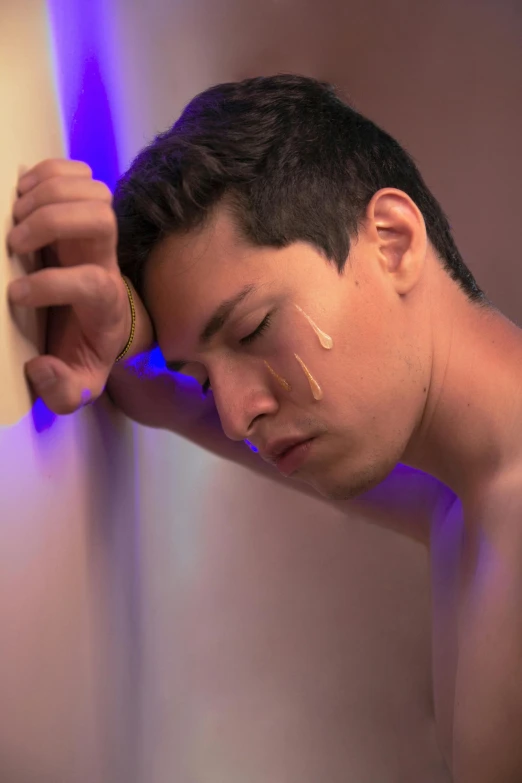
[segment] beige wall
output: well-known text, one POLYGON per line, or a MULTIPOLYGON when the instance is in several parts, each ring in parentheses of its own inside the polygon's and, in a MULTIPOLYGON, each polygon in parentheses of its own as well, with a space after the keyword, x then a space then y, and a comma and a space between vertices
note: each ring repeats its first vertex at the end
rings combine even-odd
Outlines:
MULTIPOLYGON (((10 210, 15 194, 18 175, 44 157, 63 155, 62 131, 47 53, 48 47, 46 23, 42 13, 42 3, 33 1, 28 7, 41 12, 29 14, 25 26, 21 14, 13 2, 0 6, 0 104, 2 111, 0 126, 0 153, 2 184, 0 191, 0 230, 4 236, 11 223, 10 210), (35 134, 35 120, 39 130, 35 134)), ((20 309, 10 312, 6 298, 2 296, 0 302, 0 364, 3 379, 8 375, 9 383, 0 396, 0 425, 8 425, 18 421, 32 405, 20 365, 34 354, 34 345, 42 342, 43 327, 42 318, 34 311, 24 311, 20 309)), ((0 244, 0 290, 4 292, 8 281, 35 268, 35 259, 31 257, 9 257, 3 240, 0 244)))
MULTIPOLYGON (((0 322, 3 427, 0 431, 0 704, 0 780, 4 783, 99 782, 278 783, 447 781, 434 744, 430 690, 426 557, 415 544, 335 513, 208 456, 175 436, 132 426, 103 403, 36 433, 23 386, 21 359, 31 347, 35 325, 13 327, 6 309, 0 322)), ((514 226, 518 225, 520 168, 520 10, 510 0, 428 4, 277 0, 261 4, 243 0, 136 3, 113 0, 110 7, 114 69, 107 77, 124 165, 153 133, 170 124, 185 101, 213 81, 292 69, 338 81, 360 107, 408 145, 450 216, 461 247, 488 293, 512 318, 520 319, 514 226)), ((56 152, 57 136, 42 137, 42 128, 58 127, 48 118, 52 99, 43 2, 6 0, 0 7, 0 52, 8 52, 8 71, 24 88, 2 92, 2 109, 20 131, 0 141, 0 233, 4 232, 17 166, 56 152)), ((0 260, 0 293, 17 267, 4 256, 0 260)))
POLYGON ((138 780, 141 727, 141 577, 139 555, 139 508, 136 504, 136 461, 132 426, 102 404, 72 417, 62 417, 42 431, 43 417, 33 414, 23 372, 23 361, 33 356, 44 335, 33 312, 9 310, 4 291, 9 280, 35 265, 34 259, 8 258, 4 247, 19 168, 34 165, 39 159, 63 154, 63 143, 52 73, 45 4, 39 0, 0 3, 0 379, 0 782, 5 783, 90 783, 138 780))

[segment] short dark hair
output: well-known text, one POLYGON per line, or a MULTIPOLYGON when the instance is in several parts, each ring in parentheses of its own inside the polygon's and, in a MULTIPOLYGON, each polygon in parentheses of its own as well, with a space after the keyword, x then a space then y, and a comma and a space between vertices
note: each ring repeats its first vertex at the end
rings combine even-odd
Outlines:
POLYGON ((487 300, 458 251, 447 218, 419 172, 411 156, 392 137, 339 98, 331 85, 301 75, 278 75, 216 85, 196 96, 171 128, 157 136, 136 158, 115 189, 114 204, 119 230, 118 255, 121 270, 141 292, 143 268, 152 248, 167 235, 202 227, 218 203, 228 201, 242 235, 254 245, 282 248, 297 240, 309 242, 342 271, 367 206, 374 193, 385 187, 397 188, 410 196, 423 215, 428 237, 445 269, 472 301, 485 304, 487 300))

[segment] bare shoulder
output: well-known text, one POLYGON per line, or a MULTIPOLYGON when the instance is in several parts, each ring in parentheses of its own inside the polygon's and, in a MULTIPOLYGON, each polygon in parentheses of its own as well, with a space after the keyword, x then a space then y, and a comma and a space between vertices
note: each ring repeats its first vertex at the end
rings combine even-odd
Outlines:
POLYGON ((447 486, 431 475, 399 462, 382 482, 372 489, 348 501, 338 504, 348 512, 359 512, 371 522, 403 535, 429 547, 433 525, 445 517, 457 498, 447 486))
POLYGON ((477 494, 477 498, 465 511, 469 524, 470 529, 476 528, 495 536, 503 537, 507 535, 522 533, 522 461, 509 469, 502 472, 482 491, 477 494))

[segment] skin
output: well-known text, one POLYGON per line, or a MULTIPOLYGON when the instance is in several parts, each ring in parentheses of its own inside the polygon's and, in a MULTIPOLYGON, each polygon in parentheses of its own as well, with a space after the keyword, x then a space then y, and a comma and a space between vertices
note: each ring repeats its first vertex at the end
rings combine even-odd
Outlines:
MULTIPOLYGON (((187 360, 185 371, 203 381, 210 378, 214 400, 225 433, 231 440, 249 440, 262 450, 273 440, 295 436, 319 436, 309 460, 294 477, 307 482, 328 499, 350 498, 379 483, 399 460, 421 416, 429 382, 430 356, 421 354, 422 332, 408 338, 409 324, 422 309, 425 295, 420 284, 404 308, 396 305, 401 294, 386 282, 392 278, 383 271, 393 265, 404 235, 388 231, 381 241, 386 245, 373 269, 361 262, 367 251, 363 237, 354 249, 352 262, 342 275, 313 248, 301 242, 280 250, 252 248, 240 239, 228 211, 222 209, 206 229, 188 237, 171 236, 153 251, 145 273, 145 302, 154 323, 160 346, 167 360, 187 360), (253 282, 259 289, 239 307, 223 331, 201 350, 197 344, 198 333, 208 314, 221 302, 253 282), (327 352, 294 304, 301 306, 325 332, 333 337, 335 347, 327 352), (319 404, 313 399, 308 381, 293 354, 300 355, 325 393, 319 404), (241 345, 240 340, 254 331, 268 313, 272 313, 270 327, 248 346, 241 345), (286 393, 265 369, 263 358, 292 385, 292 393, 286 393), (386 378, 386 396, 381 395, 386 378)), ((386 210, 405 225, 404 213, 423 224, 414 207, 390 191, 375 203, 384 223, 386 210)), ((414 240, 419 262, 396 281, 399 290, 412 284, 426 261, 427 243, 421 229, 414 240)))
POLYGON ((378 192, 369 205, 366 226, 361 230, 342 275, 311 246, 299 242, 281 250, 252 247, 242 241, 229 214, 223 208, 204 230, 189 236, 170 236, 152 252, 145 274, 145 300, 166 360, 186 360, 184 371, 203 382, 210 377, 214 401, 226 435, 233 440, 248 439, 261 449, 270 440, 297 434, 320 434, 314 455, 296 476, 330 498, 352 497, 380 482, 398 461, 430 473, 451 488, 468 506, 482 489, 520 460, 522 332, 494 309, 474 306, 445 272, 427 240, 422 215, 406 195, 390 189, 378 192), (201 350, 197 343, 199 330, 216 306, 252 282, 259 288, 238 309, 221 334, 201 350), (334 339, 334 350, 324 351, 304 318, 295 310, 296 302, 334 339), (294 351, 303 357, 326 394, 319 404, 312 399, 307 381, 294 358, 294 351), (265 358, 293 386, 291 395, 283 391, 262 365, 265 358), (274 310, 270 328, 247 346, 239 344, 274 310))
MULTIPOLYGON (((51 314, 48 355, 34 358, 25 368, 32 385, 50 407, 60 413, 76 411, 86 396, 97 397, 111 372, 110 392, 124 411, 143 423, 169 428, 242 464, 264 464, 242 445, 246 438, 262 450, 276 438, 311 435, 317 437, 295 478, 342 508, 350 498, 367 500, 386 487, 381 497, 389 517, 400 499, 402 511, 415 485, 388 483, 397 462, 430 473, 446 491, 444 503, 431 503, 430 546, 433 615, 433 660, 435 711, 439 744, 456 783, 518 783, 522 778, 522 467, 522 331, 494 309, 473 306, 440 265, 427 239, 422 215, 404 192, 384 189, 373 196, 342 275, 308 244, 296 243, 284 249, 254 248, 243 241, 224 205, 199 232, 167 237, 152 253, 145 270, 145 302, 166 359, 187 362, 184 371, 204 383, 209 376, 213 390, 206 398, 186 392, 170 373, 132 383, 124 366, 112 367, 129 334, 128 301, 115 258, 116 233, 109 194, 81 163, 47 160, 21 180, 8 244, 17 253, 52 245, 55 266, 32 274, 25 298, 10 290, 11 301, 19 306, 70 305, 51 314), (204 347, 197 342, 200 330, 216 307, 246 285, 257 286, 219 333, 204 347), (315 401, 294 352, 301 356, 324 390, 323 400, 315 401), (333 350, 324 350, 296 303, 333 339, 333 350), (239 342, 255 330, 269 311, 273 314, 269 329, 247 344, 239 342), (292 385, 289 393, 266 368, 265 361, 292 385), (218 424, 229 438, 217 440, 218 424)), ((138 320, 144 332, 148 315, 137 298, 138 320)), ((137 346, 149 347, 151 335, 136 338, 137 346)))
POLYGON ((434 669, 439 745, 457 781, 521 780, 522 764, 518 739, 522 732, 522 625, 519 604, 522 594, 522 332, 494 308, 473 306, 443 269, 428 242, 422 217, 408 196, 397 191, 385 190, 375 194, 343 275, 312 248, 300 242, 284 249, 252 248, 242 240, 227 209, 218 210, 211 223, 197 234, 168 237, 153 253, 146 272, 145 297, 165 357, 188 361, 185 370, 203 382, 210 377, 215 404, 226 436, 236 441, 247 438, 261 449, 273 438, 296 434, 319 435, 308 459, 294 476, 330 499, 348 499, 381 483, 398 461, 434 475, 458 496, 447 515, 433 522, 431 556, 434 604, 434 669), (201 324, 218 303, 253 281, 258 287, 214 340, 202 349, 196 341, 201 324), (324 352, 305 321, 294 311, 296 302, 334 339, 334 350, 324 352), (306 379, 293 359, 294 350, 305 359, 326 394, 319 404, 312 399, 306 379), (292 383, 293 394, 286 393, 262 367, 265 358, 292 383), (270 328, 246 347, 240 344, 272 310, 276 310, 270 328))

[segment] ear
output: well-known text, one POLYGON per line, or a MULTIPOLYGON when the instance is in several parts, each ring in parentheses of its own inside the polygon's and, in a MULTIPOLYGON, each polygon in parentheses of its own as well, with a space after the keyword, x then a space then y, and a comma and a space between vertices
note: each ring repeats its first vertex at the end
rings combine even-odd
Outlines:
POLYGON ((390 187, 376 192, 367 206, 365 225, 367 236, 377 248, 377 260, 383 273, 389 276, 397 293, 406 294, 416 285, 423 271, 428 248, 428 240, 424 220, 421 212, 412 200, 405 192, 390 187))

